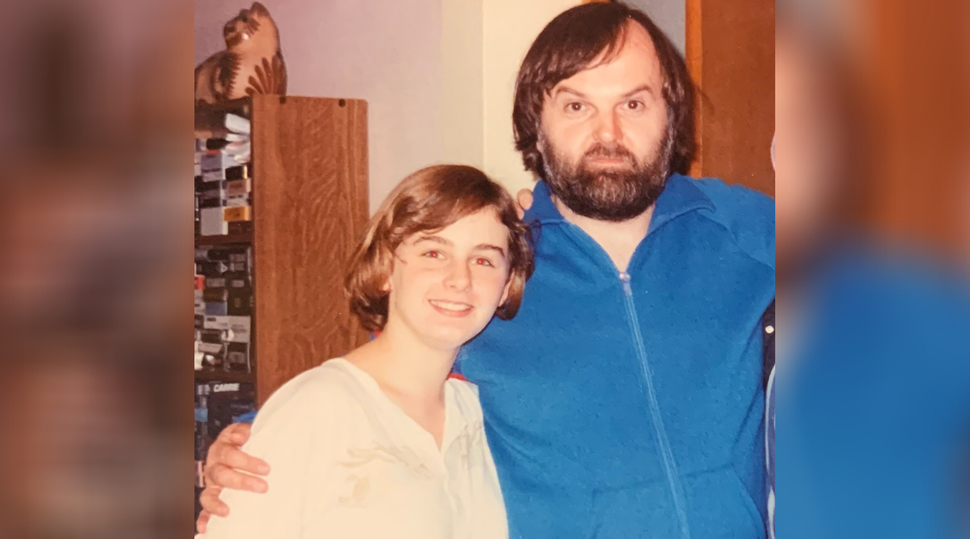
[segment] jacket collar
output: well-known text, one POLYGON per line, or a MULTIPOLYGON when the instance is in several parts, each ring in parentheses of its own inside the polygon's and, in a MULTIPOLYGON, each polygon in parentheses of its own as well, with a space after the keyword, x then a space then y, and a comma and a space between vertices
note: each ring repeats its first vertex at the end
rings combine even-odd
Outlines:
MULTIPOLYGON (((714 210, 714 204, 695 184, 693 179, 679 174, 673 174, 668 180, 665 188, 658 199, 650 225, 650 232, 679 216, 698 209, 707 209, 714 210)), ((566 221, 554 203, 548 186, 545 181, 539 181, 533 191, 533 203, 531 207, 526 213, 524 220, 530 224, 543 224, 560 223, 566 221)))

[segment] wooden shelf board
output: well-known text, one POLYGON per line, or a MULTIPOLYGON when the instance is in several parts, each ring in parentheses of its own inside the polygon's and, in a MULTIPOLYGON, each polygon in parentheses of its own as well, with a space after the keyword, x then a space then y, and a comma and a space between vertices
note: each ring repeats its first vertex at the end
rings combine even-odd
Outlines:
POLYGON ((195 237, 195 246, 209 246, 242 243, 252 243, 253 239, 253 236, 251 232, 246 232, 248 233, 220 235, 205 236, 197 235, 195 237))
POLYGON ((195 370, 195 380, 204 382, 209 381, 214 381, 232 383, 232 382, 247 383, 256 383, 255 373, 234 372, 204 370, 195 370))

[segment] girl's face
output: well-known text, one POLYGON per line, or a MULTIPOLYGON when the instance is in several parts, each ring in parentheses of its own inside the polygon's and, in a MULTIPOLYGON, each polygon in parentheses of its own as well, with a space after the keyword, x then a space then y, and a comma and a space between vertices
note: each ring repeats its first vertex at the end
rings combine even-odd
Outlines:
POLYGON ((457 348, 478 334, 492 318, 497 307, 505 301, 509 289, 508 230, 492 210, 485 210, 462 218, 440 231, 415 234, 404 241, 397 250, 392 274, 387 285, 390 293, 388 323, 405 328, 423 342, 435 348, 457 348))

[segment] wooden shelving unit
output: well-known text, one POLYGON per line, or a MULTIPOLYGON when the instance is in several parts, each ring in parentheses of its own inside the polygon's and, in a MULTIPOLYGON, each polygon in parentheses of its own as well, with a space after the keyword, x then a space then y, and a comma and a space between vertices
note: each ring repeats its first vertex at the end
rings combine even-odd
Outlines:
POLYGON ((254 381, 259 406, 281 385, 294 376, 333 357, 338 357, 365 342, 368 337, 350 313, 342 289, 345 266, 364 231, 368 215, 367 136, 367 104, 362 100, 264 95, 196 109, 196 137, 217 136, 227 111, 242 115, 251 120, 252 233, 246 234, 195 237, 196 247, 242 244, 252 245, 251 273, 253 298, 251 354, 254 373, 196 371, 196 381, 254 381))

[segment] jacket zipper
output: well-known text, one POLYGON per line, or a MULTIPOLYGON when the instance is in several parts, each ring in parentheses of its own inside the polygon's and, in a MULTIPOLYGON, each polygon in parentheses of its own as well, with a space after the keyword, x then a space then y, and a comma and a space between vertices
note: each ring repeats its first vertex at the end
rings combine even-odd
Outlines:
POLYGON ((634 302, 630 276, 626 271, 618 273, 622 284, 627 312, 627 318, 634 341, 643 377, 646 383, 651 417, 656 435, 660 446, 667 480, 679 522, 682 539, 690 539, 690 534, 685 506, 685 497, 676 464, 663 421, 660 415, 660 410, 654 386, 652 373, 649 365, 638 318, 634 302))
MULTIPOLYGON (((630 275, 625 271, 620 271, 616 265, 603 248, 584 231, 574 223, 567 223, 568 228, 575 232, 580 237, 592 245, 592 252, 599 252, 621 281, 624 296, 628 322, 634 341, 642 375, 647 387, 650 414, 661 451, 667 481, 678 518, 682 539, 691 539, 687 518, 685 497, 676 464, 660 411, 638 318, 634 303, 630 275)), ((628 264, 632 264, 640 248, 639 246, 628 264)))

